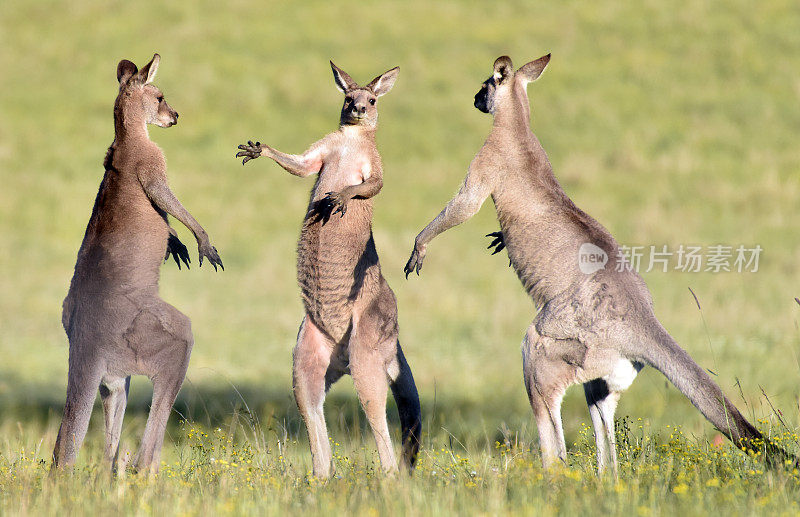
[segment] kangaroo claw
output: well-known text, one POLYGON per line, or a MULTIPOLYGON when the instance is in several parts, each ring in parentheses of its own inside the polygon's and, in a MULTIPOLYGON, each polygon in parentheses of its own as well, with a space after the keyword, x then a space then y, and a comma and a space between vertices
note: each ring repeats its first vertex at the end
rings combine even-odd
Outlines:
POLYGON ((244 165, 249 161, 253 159, 257 158, 261 156, 262 148, 261 143, 257 141, 255 143, 251 140, 248 140, 247 144, 242 144, 236 147, 241 150, 234 156, 238 158, 243 157, 242 164, 244 165))
POLYGON ((505 248, 504 236, 501 230, 496 232, 492 232, 486 235, 486 237, 494 238, 486 248, 489 249, 496 248, 492 251, 492 255, 496 254, 505 248))

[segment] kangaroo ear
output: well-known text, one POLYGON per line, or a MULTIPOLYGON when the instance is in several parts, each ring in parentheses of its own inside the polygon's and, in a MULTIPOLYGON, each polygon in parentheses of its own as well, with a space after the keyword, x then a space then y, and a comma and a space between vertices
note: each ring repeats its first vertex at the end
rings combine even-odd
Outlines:
POLYGON ((496 84, 503 84, 513 73, 513 66, 511 58, 507 56, 500 56, 494 63, 494 72, 493 76, 496 84))
POLYGON ((151 61, 144 66, 139 73, 139 76, 143 84, 148 84, 152 83, 155 77, 160 61, 160 56, 157 52, 151 60, 151 61))
POLYGON ((549 52, 548 54, 534 61, 532 61, 524 65, 517 71, 517 75, 521 77, 526 83, 534 81, 540 76, 549 62, 551 55, 549 52))
POLYGON ((399 67, 395 67, 375 78, 365 87, 371 90, 379 97, 389 92, 392 88, 396 80, 399 73, 399 67))
POLYGON ((137 66, 132 62, 126 59, 124 59, 119 62, 117 69, 117 78, 119 83, 121 84, 125 82, 138 72, 137 66))
POLYGON ((341 69, 336 66, 331 60, 330 63, 333 72, 335 83, 337 87, 340 91, 345 92, 354 88, 358 87, 357 83, 345 72, 341 69))

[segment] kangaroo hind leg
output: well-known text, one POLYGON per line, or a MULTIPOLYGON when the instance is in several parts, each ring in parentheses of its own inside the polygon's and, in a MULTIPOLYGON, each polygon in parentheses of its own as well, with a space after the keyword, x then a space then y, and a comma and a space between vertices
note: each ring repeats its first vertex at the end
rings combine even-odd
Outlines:
MULTIPOLYGON (((559 461, 566 464, 566 447, 561 417, 561 404, 567 388, 575 382, 575 367, 565 360, 559 348, 570 347, 570 343, 552 339, 539 335, 535 328, 535 324, 531 324, 524 338, 522 348, 524 381, 536 422, 539 435, 543 466, 547 469, 555 465, 559 461)), ((571 353, 571 349, 565 352, 571 353)))
POLYGON ((596 379, 583 384, 584 390, 592 422, 596 448, 597 466, 598 474, 602 474, 610 464, 616 479, 618 475, 618 466, 616 448, 614 416, 620 393, 616 392, 610 392, 607 383, 602 379, 596 379))
POLYGON ((99 369, 94 367, 94 363, 83 357, 79 357, 71 349, 67 388, 67 394, 63 417, 54 448, 52 468, 73 466, 79 450, 87 432, 100 378, 99 369))
POLYGON ((111 467, 112 473, 116 473, 118 466, 119 448, 123 419, 126 408, 130 384, 130 377, 107 376, 102 379, 99 389, 103 406, 105 422, 105 460, 111 467))
POLYGON ((306 315, 299 330, 296 345, 293 352, 293 389, 296 402, 307 429, 312 458, 314 476, 321 478, 329 478, 332 467, 332 454, 323 407, 327 390, 340 374, 329 371, 334 344, 315 324, 309 315, 306 315))
POLYGON ((618 457, 617 452, 614 416, 622 392, 630 386, 643 366, 644 364, 618 357, 612 364, 610 373, 601 378, 595 379, 584 384, 584 390, 592 421, 597 449, 597 463, 598 473, 602 473, 606 467, 610 464, 616 479, 618 475, 618 457))
POLYGON ((157 472, 167 422, 176 398, 185 377, 193 344, 190 319, 166 302, 158 300, 141 310, 124 336, 129 346, 135 349, 140 360, 142 369, 150 378, 153 383, 153 396, 150 410, 135 464, 137 471, 157 472))
POLYGON ((390 366, 397 357, 398 342, 396 316, 396 307, 392 293, 387 291, 387 295, 378 297, 370 302, 363 312, 354 316, 352 330, 348 347, 350 359, 350 370, 358 397, 374 436, 382 469, 385 473, 393 473, 397 471, 397 463, 388 428, 386 413, 386 399, 389 391, 390 373, 390 366))

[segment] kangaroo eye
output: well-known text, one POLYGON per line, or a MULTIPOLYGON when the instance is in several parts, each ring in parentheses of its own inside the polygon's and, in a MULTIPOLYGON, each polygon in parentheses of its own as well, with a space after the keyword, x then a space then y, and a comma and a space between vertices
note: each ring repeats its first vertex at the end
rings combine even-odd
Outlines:
POLYGON ((164 98, 163 96, 159 96, 158 98, 157 96, 157 100, 160 104, 160 102, 163 102, 164 98))
POLYGON ((370 104, 373 105, 376 103, 376 99, 373 98, 369 100, 370 104))

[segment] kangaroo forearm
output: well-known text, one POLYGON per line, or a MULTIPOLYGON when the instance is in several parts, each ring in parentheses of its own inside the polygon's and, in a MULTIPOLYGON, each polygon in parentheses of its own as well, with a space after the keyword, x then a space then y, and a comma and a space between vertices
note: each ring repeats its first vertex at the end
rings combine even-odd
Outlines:
POLYGON ((378 194, 382 188, 383 184, 382 180, 378 176, 373 176, 359 184, 346 187, 342 192, 350 199, 355 198, 366 199, 370 198, 378 194))
POLYGON ((426 245, 437 236, 447 230, 464 222, 473 216, 480 208, 483 201, 472 196, 463 195, 459 194, 422 230, 416 238, 417 245, 426 245))
POLYGON ((417 246, 426 245, 437 236, 447 230, 458 224, 447 220, 446 209, 445 209, 424 228, 416 237, 415 242, 417 246))
MULTIPOLYGON (((148 185, 145 189, 148 196, 154 204, 175 218, 187 227, 194 235, 198 242, 207 239, 207 233, 191 214, 186 210, 166 184, 158 184, 156 185, 148 185)), ((170 233, 175 235, 175 230, 170 227, 170 233)))
POLYGON ((278 151, 268 146, 264 146, 262 150, 262 155, 272 159, 288 172, 299 177, 305 177, 317 172, 319 172, 322 163, 321 159, 315 160, 311 157, 303 155, 292 155, 278 151))

